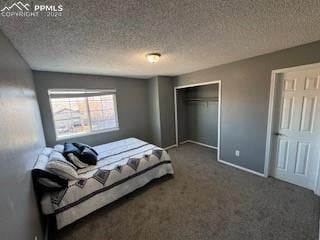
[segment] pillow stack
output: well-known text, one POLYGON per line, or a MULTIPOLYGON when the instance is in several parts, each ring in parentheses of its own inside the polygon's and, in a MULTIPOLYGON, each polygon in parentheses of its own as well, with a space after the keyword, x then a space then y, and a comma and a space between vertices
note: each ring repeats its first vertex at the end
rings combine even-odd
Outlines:
POLYGON ((87 145, 79 143, 66 143, 63 145, 56 145, 53 149, 45 148, 39 157, 32 171, 32 176, 35 183, 36 188, 42 191, 54 191, 68 187, 68 181, 78 179, 78 174, 77 170, 87 167, 90 165, 96 165, 97 161, 97 154, 95 150, 91 147, 87 145))
POLYGON ((44 150, 39 156, 37 161, 32 171, 32 176, 33 180, 36 190, 43 191, 53 191, 68 187, 68 180, 61 178, 46 168, 48 161, 50 153, 46 154, 44 150))

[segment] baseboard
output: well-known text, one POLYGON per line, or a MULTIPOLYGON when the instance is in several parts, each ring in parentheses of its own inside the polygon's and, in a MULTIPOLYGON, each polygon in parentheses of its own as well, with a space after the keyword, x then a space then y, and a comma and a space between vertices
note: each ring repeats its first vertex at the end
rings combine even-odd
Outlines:
POLYGON ((219 149, 215 146, 210 145, 195 141, 191 140, 186 140, 181 142, 180 143, 180 144, 191 143, 199 145, 210 148, 218 150, 216 149, 219 149))
MULTIPOLYGON (((239 166, 235 164, 230 163, 223 160, 219 160, 217 161, 223 164, 228 165, 232 167, 236 168, 240 170, 248 172, 252 174, 254 174, 261 177, 265 177, 266 176, 262 173, 256 172, 258 171, 251 170, 247 168, 239 166)), ((196 144, 210 148, 215 149, 217 150, 218 148, 214 146, 209 145, 199 142, 191 140, 186 140, 181 142, 180 143, 180 144, 191 143, 196 144)))
POLYGON ((169 149, 177 147, 177 145, 175 143, 174 145, 168 146, 163 149, 168 150, 169 150, 169 149))
POLYGON ((218 160, 218 162, 225 164, 243 171, 250 172, 248 173, 254 174, 261 177, 265 177, 266 176, 262 173, 256 172, 258 171, 251 170, 247 168, 243 167, 227 162, 223 160, 218 160))

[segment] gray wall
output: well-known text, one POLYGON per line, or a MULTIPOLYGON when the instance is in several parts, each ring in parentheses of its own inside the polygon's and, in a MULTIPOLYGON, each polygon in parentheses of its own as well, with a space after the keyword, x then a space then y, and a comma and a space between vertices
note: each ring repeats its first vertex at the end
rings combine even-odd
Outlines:
POLYGON ((199 142, 213 146, 217 146, 218 132, 218 102, 199 102, 187 101, 185 100, 196 98, 211 98, 218 97, 218 84, 213 84, 211 85, 201 86, 197 87, 178 89, 178 119, 179 130, 182 132, 178 134, 180 137, 179 141, 190 140, 199 142))
POLYGON ((221 128, 221 159, 262 173, 264 168, 268 105, 271 73, 272 69, 277 69, 312 63, 320 62, 320 42, 313 43, 260 56, 203 70, 179 76, 176 78, 175 85, 178 86, 189 84, 217 80, 222 80, 222 105, 221 128), (234 150, 240 150, 240 157, 235 157, 234 150))
POLYGON ((1 239, 8 240, 33 239, 36 235, 39 239, 43 239, 43 232, 40 222, 40 218, 33 190, 30 174, 30 172, 37 158, 37 154, 44 145, 44 140, 38 105, 33 84, 32 73, 28 66, 0 31, 0 51, 1 55, 0 62, 0 131, 1 135, 0 142, 0 185, 1 189, 0 200, 0 210, 1 214, 0 221, 0 225, 1 239))
POLYGON ((175 144, 175 125, 174 121, 175 117, 174 111, 175 111, 173 104, 174 100, 173 79, 170 77, 166 77, 160 76, 158 77, 159 99, 160 114, 161 130, 161 146, 163 147, 167 147, 175 144))
POLYGON ((158 76, 160 77, 155 77, 149 80, 149 103, 150 101, 149 109, 151 125, 152 133, 152 142, 157 145, 163 147, 167 147, 175 144, 175 134, 174 111, 174 106, 173 104, 174 100, 173 83, 173 79, 170 77, 158 76))
POLYGON ((117 91, 117 105, 120 131, 116 131, 75 138, 66 140, 66 141, 78 141, 92 145, 96 145, 105 143, 129 137, 136 137, 149 142, 151 139, 149 115, 148 90, 148 80, 144 79, 136 79, 116 77, 61 73, 43 72, 34 71, 34 76, 36 88, 47 145, 52 146, 59 142, 64 142, 65 140, 61 141, 56 141, 54 127, 48 95, 48 89, 55 88, 95 88, 102 89, 115 88, 117 91))
POLYGON ((159 88, 158 79, 159 78, 155 77, 149 80, 148 94, 149 102, 150 126, 151 124, 151 135, 152 143, 157 144, 155 145, 161 146, 161 125, 160 114, 159 93, 159 88))

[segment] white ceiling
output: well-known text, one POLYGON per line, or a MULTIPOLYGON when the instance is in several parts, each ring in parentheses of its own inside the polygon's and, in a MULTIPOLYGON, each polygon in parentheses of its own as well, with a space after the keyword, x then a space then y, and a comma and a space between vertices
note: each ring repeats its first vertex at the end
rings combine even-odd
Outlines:
MULTIPOLYGON (((63 16, 55 18, 44 17, 34 18, 13 17, 7 18, 0 16, 0 27, 33 69, 51 71, 125 76, 146 77, 157 75, 177 75, 279 50, 315 41, 320 39, 320 1, 298 0, 192 0, 87 0, 54 0, 53 4, 62 3, 64 7, 63 16), (145 54, 151 52, 160 52, 162 56, 158 64, 150 65, 145 58, 145 54)), ((0 8, 6 5, 7 1, 0 1, 0 8)))

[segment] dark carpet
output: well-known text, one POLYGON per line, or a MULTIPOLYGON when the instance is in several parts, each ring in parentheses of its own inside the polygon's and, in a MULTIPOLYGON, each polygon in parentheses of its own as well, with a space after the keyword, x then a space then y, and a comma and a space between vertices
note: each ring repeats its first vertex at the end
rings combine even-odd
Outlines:
POLYGON ((175 177, 165 177, 154 181, 143 188, 97 211, 69 226, 59 231, 51 231, 49 239, 76 240, 126 240, 130 239, 141 240, 187 240, 191 239, 248 240, 318 240, 319 199, 312 192, 296 186, 270 178, 265 179, 216 162, 216 151, 193 144, 186 144, 177 149, 171 149, 169 152, 172 158, 175 170, 175 177))

